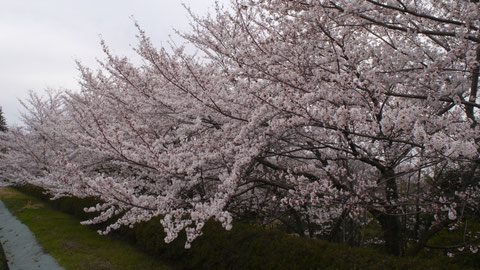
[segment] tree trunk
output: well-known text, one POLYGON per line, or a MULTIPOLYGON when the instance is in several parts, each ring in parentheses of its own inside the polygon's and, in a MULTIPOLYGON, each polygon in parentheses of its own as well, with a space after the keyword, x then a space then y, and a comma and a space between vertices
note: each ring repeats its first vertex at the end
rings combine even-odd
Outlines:
POLYGON ((395 206, 387 206, 390 204, 395 204, 391 201, 398 199, 398 193, 394 169, 386 168, 382 171, 382 177, 380 181, 385 181, 386 185, 386 197, 387 205, 383 212, 375 209, 369 211, 374 215, 381 225, 384 236, 385 246, 387 253, 392 255, 399 256, 405 255, 405 241, 402 224, 399 214, 399 207, 395 206))
POLYGON ((384 234, 385 246, 387 253, 393 255, 398 256, 402 256, 405 254, 404 243, 403 230, 400 219, 398 216, 387 215, 383 214, 383 217, 379 219, 384 234))

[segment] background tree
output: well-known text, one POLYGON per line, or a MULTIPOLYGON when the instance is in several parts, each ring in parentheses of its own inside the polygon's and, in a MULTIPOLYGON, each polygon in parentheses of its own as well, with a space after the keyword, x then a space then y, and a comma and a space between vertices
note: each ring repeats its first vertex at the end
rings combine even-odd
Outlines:
POLYGON ((3 111, 1 107, 0 108, 0 131, 2 132, 6 132, 7 130, 7 126, 5 118, 3 114, 3 111))
MULTIPOLYGON (((460 227, 467 214, 475 214, 480 200, 478 177, 479 153, 478 102, 480 5, 469 1, 329 1, 292 1, 270 0, 233 3, 230 9, 217 8, 214 17, 200 18, 193 15, 193 32, 182 36, 202 51, 202 57, 186 53, 183 48, 156 49, 143 31, 139 28, 139 44, 136 50, 146 63, 137 67, 124 58, 114 56, 103 42, 106 59, 97 73, 79 64, 81 92, 52 95, 44 99, 31 95, 25 129, 13 130, 2 138, 10 148, 1 167, 10 178, 18 177, 46 188, 54 195, 97 196, 106 203, 94 207, 102 214, 87 223, 104 221, 115 215, 121 215, 105 232, 160 216, 167 233, 166 242, 171 241, 184 229, 187 234, 186 248, 199 235, 206 220, 214 218, 230 229, 233 218, 267 224, 278 222, 297 234, 361 244, 358 231, 368 224, 379 222, 386 250, 395 255, 414 254, 426 246, 429 239, 443 229, 460 227), (453 182, 450 177, 454 171, 467 172, 453 182)), ((476 250, 479 237, 477 232, 457 245, 476 250)))

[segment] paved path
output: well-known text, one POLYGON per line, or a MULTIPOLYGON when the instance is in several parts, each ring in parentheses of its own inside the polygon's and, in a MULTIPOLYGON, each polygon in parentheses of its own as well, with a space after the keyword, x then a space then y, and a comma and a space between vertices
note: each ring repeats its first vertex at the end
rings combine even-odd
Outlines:
POLYGON ((38 244, 33 234, 26 225, 22 223, 8 211, 3 202, 0 200, 0 241, 4 249, 8 264, 10 270, 60 270, 65 269, 59 266, 55 259, 42 251, 42 247, 38 244))

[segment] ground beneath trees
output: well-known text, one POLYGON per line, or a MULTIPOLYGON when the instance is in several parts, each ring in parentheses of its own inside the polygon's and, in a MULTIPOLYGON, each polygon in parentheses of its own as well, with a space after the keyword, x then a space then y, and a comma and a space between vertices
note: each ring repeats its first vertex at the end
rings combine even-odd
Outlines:
POLYGON ((41 269, 50 270, 65 269, 58 265, 58 264, 54 258, 44 252, 42 248, 38 243, 35 237, 28 227, 22 223, 14 216, 13 216, 5 206, 3 202, 0 201, 0 241, 3 247, 8 262, 9 270, 27 270, 32 269, 43 270, 41 269))
MULTIPOLYGON (((49 253, 61 266, 68 270, 139 270, 137 269, 148 270, 171 269, 165 263, 142 252, 124 241, 108 236, 101 235, 87 226, 80 225, 80 220, 70 215, 58 211, 36 198, 27 195, 12 188, 0 188, 0 199, 14 216, 29 228, 45 251, 49 253)), ((19 269, 23 270, 36 269, 63 269, 61 268, 13 268, 9 270, 19 269)), ((4 226, 4 218, 0 215, 0 227, 4 226)), ((13 252, 17 256, 22 258, 17 253, 13 252)))

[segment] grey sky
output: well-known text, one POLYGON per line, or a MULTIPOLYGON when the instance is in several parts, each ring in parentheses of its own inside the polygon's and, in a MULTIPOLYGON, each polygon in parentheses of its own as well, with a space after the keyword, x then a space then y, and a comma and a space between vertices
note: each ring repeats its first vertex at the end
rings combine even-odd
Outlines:
MULTIPOLYGON (((9 125, 20 125, 20 114, 21 106, 17 99, 24 99, 30 90, 40 92, 47 88, 57 88, 78 89, 76 82, 78 75, 74 60, 79 59, 84 65, 96 67, 96 58, 104 59, 99 42, 101 36, 116 54, 130 56, 134 56, 131 47, 136 45, 136 30, 131 18, 132 14, 158 48, 170 40, 169 34, 176 40, 180 41, 175 35, 173 28, 186 32, 189 28, 188 12, 182 7, 183 2, 192 9, 194 13, 203 15, 213 10, 215 0, 129 0, 85 0, 81 1, 63 0, 0 0, 0 104, 9 125)), ((223 0, 222 3, 228 3, 228 0, 223 0)))

